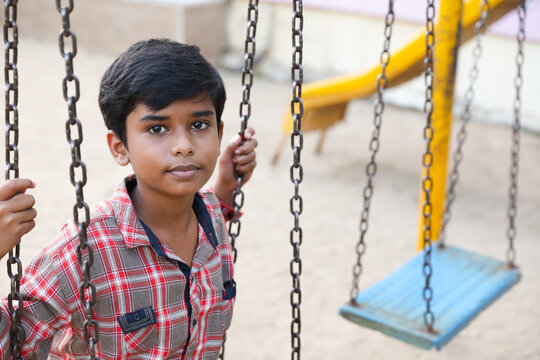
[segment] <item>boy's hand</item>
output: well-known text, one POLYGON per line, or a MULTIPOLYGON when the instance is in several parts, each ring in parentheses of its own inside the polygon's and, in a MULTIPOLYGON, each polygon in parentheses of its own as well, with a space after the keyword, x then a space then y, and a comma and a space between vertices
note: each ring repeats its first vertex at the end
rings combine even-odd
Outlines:
POLYGON ((35 224, 34 219, 38 212, 33 208, 35 201, 33 196, 25 193, 27 189, 35 187, 35 183, 28 179, 17 178, 5 182, 0 188, 0 259, 11 250, 14 248, 22 236, 34 228, 35 224))
POLYGON ((236 135, 226 147, 218 160, 219 161, 218 178, 214 190, 217 196, 226 203, 233 206, 232 192, 237 187, 237 175, 243 175, 243 185, 249 180, 256 166, 256 154, 254 150, 257 146, 257 142, 253 137, 255 132, 251 127, 247 127, 244 136, 245 140, 243 143, 240 136, 236 135))

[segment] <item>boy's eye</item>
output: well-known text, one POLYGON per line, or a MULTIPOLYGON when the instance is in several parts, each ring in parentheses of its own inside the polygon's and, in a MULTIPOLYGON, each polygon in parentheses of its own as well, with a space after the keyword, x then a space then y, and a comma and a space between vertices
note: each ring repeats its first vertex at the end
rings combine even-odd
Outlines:
POLYGON ((160 125, 154 125, 149 128, 148 131, 153 134, 159 134, 165 132, 166 128, 164 126, 160 125))
POLYGON ((210 125, 207 123, 202 121, 198 121, 192 124, 192 128, 199 130, 205 129, 210 125))

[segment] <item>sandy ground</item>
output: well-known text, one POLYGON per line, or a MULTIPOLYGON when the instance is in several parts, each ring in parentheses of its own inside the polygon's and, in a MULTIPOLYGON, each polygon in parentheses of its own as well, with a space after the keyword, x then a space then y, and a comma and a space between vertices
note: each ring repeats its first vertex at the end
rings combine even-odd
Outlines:
MULTIPOLYGON (((440 352, 420 350, 371 330, 358 327, 337 315, 339 305, 347 300, 351 281, 351 270, 355 259, 353 250, 358 238, 358 227, 372 109, 370 101, 357 101, 350 106, 346 121, 330 130, 322 156, 315 156, 314 150, 318 135, 306 134, 303 157, 305 181, 300 185, 305 207, 300 222, 305 234, 301 252, 303 264, 302 283, 302 359, 540 359, 540 268, 538 235, 540 231, 540 194, 538 190, 540 137, 523 133, 522 142, 517 249, 517 261, 523 273, 522 281, 485 311, 440 352)), ((287 147, 277 167, 270 166, 270 159, 281 135, 281 120, 290 92, 289 85, 257 78, 252 92, 253 108, 251 123, 257 130, 259 142, 257 172, 246 186, 245 216, 242 223, 236 279, 239 285, 234 319, 227 342, 227 358, 232 359, 290 359, 289 261, 293 257, 288 235, 294 221, 288 209, 293 187, 289 179, 289 168, 292 157, 287 147)), ((23 239, 23 261, 26 265, 36 252, 54 237, 60 225, 71 216, 74 192, 68 178, 69 148, 63 131, 67 110, 61 95, 61 81, 65 67, 55 45, 26 40, 20 45, 20 105, 21 127, 20 148, 21 176, 33 178, 39 184, 35 192, 39 214, 36 230, 23 239)), ((388 107, 385 118, 367 250, 362 287, 373 283, 414 255, 416 246, 417 212, 423 118, 420 112, 388 107)), ((450 243, 499 258, 504 258, 509 157, 509 128, 473 123, 470 127, 462 178, 449 232, 450 243)), ((129 170, 114 163, 106 148, 104 128, 96 101, 100 76, 113 58, 80 51, 75 62, 75 70, 82 84, 78 113, 84 124, 83 159, 88 167, 89 182, 85 189, 86 200, 92 205, 111 194, 115 186, 129 170)), ((227 140, 238 128, 238 105, 241 93, 239 74, 223 73, 230 97, 225 113, 227 140)), ((6 294, 10 285, 6 274, 0 284, 0 291, 6 294)))

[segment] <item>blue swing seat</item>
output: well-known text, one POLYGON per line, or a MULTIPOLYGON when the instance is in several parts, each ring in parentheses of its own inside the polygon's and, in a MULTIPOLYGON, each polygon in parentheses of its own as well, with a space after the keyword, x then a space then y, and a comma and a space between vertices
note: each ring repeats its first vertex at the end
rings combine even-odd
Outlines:
POLYGON ((366 327, 374 329, 421 348, 428 349, 435 347, 439 350, 445 345, 481 311, 520 280, 521 275, 518 268, 510 268, 503 262, 454 247, 439 248, 433 244, 431 262, 432 266, 431 287, 433 291, 433 298, 431 302, 431 309, 435 317, 434 332, 427 332, 423 316, 426 306, 423 297, 423 289, 426 283, 422 274, 424 255, 422 251, 401 267, 382 280, 358 294, 356 304, 346 303, 340 307, 340 314, 347 319, 366 327))

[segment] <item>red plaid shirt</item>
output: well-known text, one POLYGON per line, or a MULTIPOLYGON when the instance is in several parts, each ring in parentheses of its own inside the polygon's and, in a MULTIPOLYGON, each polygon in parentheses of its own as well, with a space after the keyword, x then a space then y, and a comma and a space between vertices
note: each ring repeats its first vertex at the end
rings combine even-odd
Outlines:
MULTIPOLYGON (((116 189, 112 199, 102 202, 93 210, 88 231, 88 241, 93 247, 94 263, 91 269, 91 279, 98 289, 94 313, 100 325, 100 337, 96 355, 101 359, 217 359, 225 331, 230 325, 235 293, 231 250, 227 237, 222 207, 223 205, 211 191, 201 191, 196 196, 193 208, 199 221, 199 239, 191 269, 178 258, 166 244, 162 243, 138 219, 127 190, 134 185, 135 180, 129 178, 116 189)), ((20 287, 25 299, 22 321, 26 336, 22 354, 24 358, 51 359, 87 359, 89 352, 82 334, 84 311, 79 299, 79 285, 81 274, 77 261, 76 246, 79 242, 77 226, 71 220, 62 229, 56 241, 39 253, 24 272, 20 287)), ((6 298, 0 304, 0 359, 9 359, 9 317, 6 298)))

